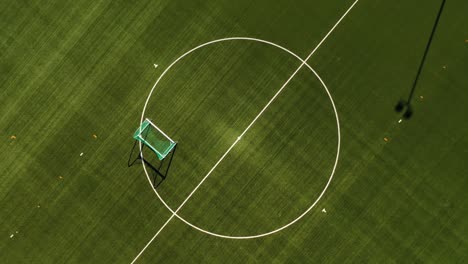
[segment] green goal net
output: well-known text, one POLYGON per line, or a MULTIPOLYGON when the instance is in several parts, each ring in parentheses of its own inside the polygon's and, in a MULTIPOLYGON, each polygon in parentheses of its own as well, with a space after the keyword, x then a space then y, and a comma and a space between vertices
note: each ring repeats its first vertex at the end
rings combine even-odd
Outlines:
POLYGON ((176 143, 170 138, 160 129, 153 123, 149 119, 145 119, 139 128, 134 132, 133 138, 141 142, 151 149, 157 156, 162 161, 171 151, 175 147, 176 143))

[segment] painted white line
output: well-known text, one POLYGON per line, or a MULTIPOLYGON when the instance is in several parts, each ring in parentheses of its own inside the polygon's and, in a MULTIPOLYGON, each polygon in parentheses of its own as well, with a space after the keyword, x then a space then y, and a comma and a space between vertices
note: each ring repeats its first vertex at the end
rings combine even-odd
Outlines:
POLYGON ((139 253, 133 260, 131 263, 131 264, 135 263, 142 254, 146 249, 159 234, 164 228, 173 218, 175 215, 176 214, 172 214, 169 218, 158 231, 152 238, 139 253))
MULTIPOLYGON (((325 83, 314 69, 306 62, 305 66, 312 72, 319 81, 326 92, 333 108, 336 120, 337 130, 337 150, 332 171, 324 188, 318 197, 306 211, 289 223, 281 227, 266 233, 246 236, 237 236, 225 235, 208 231, 197 226, 191 223, 179 215, 170 207, 168 205, 157 191, 156 189, 152 188, 152 189, 158 198, 168 210, 174 214, 181 221, 195 229, 203 233, 217 237, 229 239, 248 239, 257 238, 273 234, 286 228, 295 223, 307 214, 319 201, 326 191, 333 178, 339 159, 341 139, 340 127, 338 113, 332 97, 325 83)), ((242 40, 255 41, 274 46, 288 53, 301 62, 305 62, 298 55, 287 49, 271 42, 259 39, 240 37, 234 37, 236 38, 231 38, 212 41, 211 44, 223 41, 242 40)), ((180 56, 184 57, 195 50, 209 44, 205 43, 180 56)), ((151 186, 151 179, 145 166, 143 166, 149 185, 151 186)), ((144 116, 145 111, 144 109, 142 116, 144 116)), ((140 150, 141 152, 141 145, 140 150)))
MULTIPOLYGON (((277 92, 265 106, 253 120, 244 131, 240 136, 241 137, 245 134, 269 106, 283 90, 296 75, 302 68, 311 57, 318 49, 324 42, 334 30, 346 16, 354 6, 359 0, 356 0, 351 6, 337 22, 321 41, 319 43, 309 55, 304 59, 302 63, 290 77, 277 92)), ((233 143, 236 144, 237 142, 233 143)))
MULTIPOLYGON (((312 56, 325 41, 331 34, 352 9, 359 0, 356 0, 347 10, 331 29, 319 43, 308 56, 304 59, 302 63, 290 77, 277 92, 271 99, 254 119, 248 126, 240 136, 241 137, 245 134, 269 106, 283 90, 296 75, 303 67, 312 56)), ((233 143, 236 144, 237 142, 233 143)))
POLYGON ((335 24, 322 40, 319 43, 316 47, 311 53, 305 60, 306 61, 317 51, 329 36, 341 22, 348 14, 354 7, 359 1, 360 0, 355 0, 355 1, 346 11, 342 16, 335 24))
MULTIPOLYGON (((174 211, 171 209, 164 203, 172 213, 172 215, 151 239, 133 260, 131 263, 135 263, 141 255, 173 218, 176 216, 183 221, 196 229, 215 236, 236 239, 244 239, 260 237, 272 234, 280 231, 295 223, 308 213, 323 195, 328 187, 334 174, 339 156, 340 139, 339 124, 338 116, 336 114, 338 129, 338 150, 336 160, 332 171, 332 175, 328 181, 326 186, 318 198, 311 207, 310 207, 301 215, 296 219, 288 224, 276 230, 263 234, 254 236, 242 237, 233 237, 216 234, 202 230, 189 223, 176 214, 185 204, 203 183, 220 163, 240 140, 241 138, 250 128, 287 85, 305 64, 315 73, 324 87, 326 88, 326 86, 322 80, 311 67, 307 64, 307 60, 313 55, 335 29, 347 15, 359 0, 356 0, 332 28, 317 46, 309 55, 305 60, 299 59, 303 62, 299 67, 267 104, 251 123, 223 155, 197 186, 194 189, 179 207, 174 211)), ((278 45, 266 41, 250 38, 229 38, 225 39, 221 39, 206 43, 195 48, 186 53, 171 64, 162 74, 153 87, 146 101, 141 118, 141 122, 143 122, 145 111, 150 98, 154 89, 161 79, 164 74, 176 63, 185 56, 197 49, 210 44, 231 39, 248 39, 271 44, 278 47, 278 45)), ((327 92, 332 102, 335 113, 336 113, 336 107, 327 88, 327 92)), ((141 152, 141 142, 140 144, 140 154, 141 152)), ((147 177, 150 182, 151 185, 151 179, 147 177)), ((146 174, 146 168, 143 166, 146 174)), ((155 191, 158 196, 160 195, 155 191)))

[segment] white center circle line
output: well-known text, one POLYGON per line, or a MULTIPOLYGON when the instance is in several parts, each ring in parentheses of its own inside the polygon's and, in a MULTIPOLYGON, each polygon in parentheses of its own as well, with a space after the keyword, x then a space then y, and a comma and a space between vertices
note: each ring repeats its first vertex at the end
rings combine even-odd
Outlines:
MULTIPOLYGON (((264 40, 246 37, 234 37, 230 38, 225 38, 211 41, 198 46, 185 53, 174 61, 160 76, 151 90, 144 106, 141 118, 141 123, 143 121, 148 103, 157 85, 167 72, 179 61, 191 53, 205 46, 224 41, 232 41, 236 40, 253 41, 270 45, 278 48, 288 53, 298 59, 302 64, 299 69, 305 66, 313 73, 322 85, 328 96, 332 105, 336 120, 337 130, 337 152, 332 171, 326 185, 314 203, 295 219, 283 226, 268 232, 254 235, 242 236, 233 236, 215 233, 201 228, 191 223, 178 214, 178 212, 191 196, 219 164, 235 145, 237 144, 241 137, 238 138, 218 161, 182 204, 175 210, 169 207, 168 205, 160 195, 155 188, 152 188, 159 199, 172 214, 171 216, 164 226, 175 216, 186 224, 197 230, 206 234, 222 238, 233 239, 252 239, 267 236, 279 232, 295 223, 305 216, 318 202, 323 196, 331 182, 337 166, 339 158, 341 137, 339 120, 337 111, 332 97, 326 85, 322 79, 312 67, 306 61, 291 51, 277 44, 264 40)), ((267 104, 242 134, 244 134, 272 101, 274 98, 267 104)), ((151 187, 152 187, 151 178, 145 166, 143 165, 144 170, 151 187)), ((276 97, 279 93, 292 78, 290 78, 277 93, 273 96, 276 97)), ((141 141, 140 143, 140 155, 143 155, 141 141)))

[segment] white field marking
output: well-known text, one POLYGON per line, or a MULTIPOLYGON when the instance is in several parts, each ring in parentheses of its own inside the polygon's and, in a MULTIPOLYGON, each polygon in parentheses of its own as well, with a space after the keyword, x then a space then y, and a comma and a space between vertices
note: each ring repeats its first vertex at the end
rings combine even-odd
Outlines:
MULTIPOLYGON (((168 205, 164 200, 154 188, 152 188, 154 192, 167 209, 171 212, 178 218, 186 224, 199 231, 210 235, 222 238, 233 239, 245 239, 256 238, 273 234, 282 230, 293 224, 299 220, 304 216, 316 205, 323 195, 327 189, 332 179, 338 163, 340 150, 340 142, 341 138, 339 120, 337 111, 332 97, 326 85, 321 78, 317 73, 308 63, 305 64, 316 77, 320 82, 325 90, 329 98, 333 108, 336 120, 338 137, 337 152, 332 172, 326 185, 322 192, 319 196, 314 202, 304 213, 294 220, 288 224, 275 230, 262 234, 246 236, 232 236, 219 234, 205 230, 201 228, 196 226, 180 216, 171 208, 168 205)), ((272 45, 279 48, 293 56, 302 62, 305 61, 297 55, 291 51, 285 48, 273 43, 263 40, 250 38, 240 37, 231 38, 213 41, 211 43, 229 40, 246 40, 255 41, 267 44, 272 45)), ((149 184, 151 185, 151 179, 145 166, 143 167, 149 184)), ((205 44, 201 45, 187 53, 181 56, 181 58, 192 52, 198 48, 204 47, 209 44, 205 44)), ((141 143, 140 146, 140 154, 142 154, 141 151, 141 143)), ((142 116, 144 116, 144 110, 142 116)))
POLYGON ((159 66, 156 64, 154 64, 154 67, 157 68, 159 66))
MULTIPOLYGON (((246 133, 257 120, 269 106, 283 90, 295 76, 302 68, 303 66, 307 64, 307 62, 318 49, 330 35, 340 23, 347 15, 352 9, 359 0, 356 0, 348 9, 325 36, 313 50, 302 62, 302 63, 291 76, 283 85, 259 113, 248 126, 240 136, 241 137, 246 133)), ((233 143, 236 144, 237 142, 233 143)))
MULTIPOLYGON (((178 215, 176 214, 214 170, 225 157, 239 141, 242 136, 253 125, 254 120, 223 155, 214 166, 178 208, 174 211, 162 200, 157 191, 152 188, 156 194, 168 209, 172 212, 171 216, 145 246, 133 260, 131 263, 134 263, 171 220, 176 216, 184 222, 198 230, 215 236, 234 239, 244 239, 255 238, 270 235, 290 226, 299 220, 311 210, 324 194, 330 183, 338 162, 340 145, 340 136, 339 121, 335 106, 328 89, 326 89, 332 103, 333 108, 335 112, 338 129, 338 148, 337 155, 331 176, 324 189, 317 200, 300 216, 288 224, 276 230, 266 233, 254 236, 237 237, 220 235, 199 228, 190 223, 178 215)), ((315 71, 307 63, 307 61, 323 43, 334 30, 337 26, 347 15, 359 0, 356 0, 338 21, 318 45, 305 60, 303 60, 290 51, 276 44, 266 41, 258 39, 241 37, 233 38, 228 38, 211 41, 196 47, 184 54, 173 62, 160 76, 151 90, 144 106, 140 122, 143 122, 145 111, 152 94, 156 86, 169 69, 180 60, 195 50, 214 43, 229 40, 251 40, 266 43, 280 48, 290 53, 303 62, 293 75, 295 75, 305 64, 316 75, 324 87, 326 88, 325 84, 315 71)), ((278 92, 261 112, 262 113, 276 97, 280 93, 278 92)), ((143 166, 145 172, 148 180, 151 186, 151 180, 149 177, 145 167, 143 166)), ((139 142, 140 154, 143 155, 141 142, 139 142)), ((289 78, 287 82, 288 82, 293 78, 289 78)))

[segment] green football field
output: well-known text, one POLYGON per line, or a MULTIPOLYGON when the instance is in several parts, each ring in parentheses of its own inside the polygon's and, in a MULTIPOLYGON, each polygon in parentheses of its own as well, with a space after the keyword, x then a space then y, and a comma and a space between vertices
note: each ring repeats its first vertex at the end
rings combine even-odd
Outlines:
POLYGON ((302 0, 298 1, 274 0, 225 0, 89 1, 2 1, 0 17, 0 263, 208 263, 468 263, 468 49, 468 0, 447 0, 412 99, 413 117, 407 120, 394 110, 396 103, 409 95, 442 1, 302 0), (146 117, 178 144, 162 163, 151 150, 136 143, 132 135, 146 117), (161 178, 153 168, 158 168, 167 177, 161 178))

